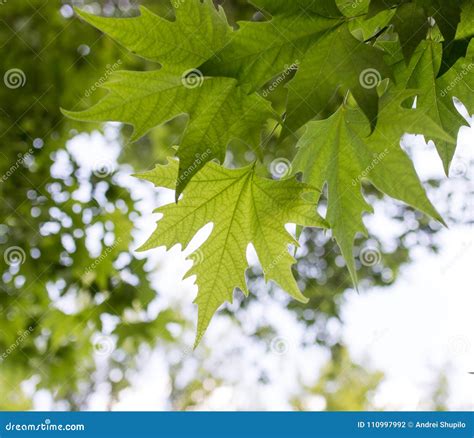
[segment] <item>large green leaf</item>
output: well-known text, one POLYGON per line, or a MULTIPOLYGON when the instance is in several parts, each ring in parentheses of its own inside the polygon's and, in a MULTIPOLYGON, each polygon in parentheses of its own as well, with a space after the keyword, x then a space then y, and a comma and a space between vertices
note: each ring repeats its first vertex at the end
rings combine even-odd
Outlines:
POLYGON ((299 17, 289 16, 276 16, 272 20, 264 22, 241 22, 239 28, 228 45, 207 63, 203 67, 203 72, 211 72, 215 75, 229 76, 237 78, 241 84, 252 90, 258 89, 277 74, 288 70, 289 65, 297 64, 303 59, 307 51, 325 32, 341 23, 341 19, 333 19, 303 14, 299 17))
POLYGON ((343 25, 330 32, 308 51, 295 77, 288 85, 289 90, 287 110, 286 128, 291 131, 295 131, 317 115, 321 116, 329 108, 331 103, 341 103, 349 89, 371 122, 375 123, 377 117, 378 99, 376 88, 377 83, 384 78, 390 77, 390 71, 383 61, 383 52, 356 39, 349 30, 347 25, 343 25))
POLYGON ((303 181, 322 189, 326 182, 328 186, 328 205, 327 218, 334 236, 340 247, 354 283, 358 284, 352 249, 354 239, 357 233, 367 233, 361 218, 364 212, 372 212, 372 208, 363 197, 361 190, 361 182, 366 178, 381 191, 414 207, 441 221, 443 221, 427 198, 410 159, 400 147, 400 138, 403 132, 418 133, 430 130, 442 138, 450 138, 432 120, 419 110, 404 109, 401 104, 415 93, 390 91, 383 96, 376 130, 370 136, 370 125, 360 109, 344 105, 328 119, 308 123, 307 130, 298 143, 298 153, 294 161, 294 172, 303 172, 303 181))
POLYGON ((216 10, 211 0, 206 0, 202 3, 196 0, 181 0, 175 3, 175 21, 170 21, 155 14, 144 7, 140 7, 141 15, 133 18, 108 18, 96 16, 79 10, 75 10, 83 19, 115 39, 129 50, 145 58, 162 63, 168 70, 172 70, 182 73, 187 69, 197 67, 211 57, 230 40, 231 30, 227 22, 223 9, 216 10))
POLYGON ((192 177, 209 161, 216 159, 223 161, 227 145, 232 139, 237 138, 248 143, 250 147, 257 148, 260 138, 259 133, 265 120, 272 115, 270 104, 256 94, 248 95, 242 91, 235 79, 225 78, 206 78, 195 76, 196 82, 190 83, 188 79, 163 70, 148 72, 137 72, 125 71, 114 73, 104 86, 110 93, 90 109, 78 112, 63 111, 69 117, 84 121, 117 121, 132 124, 135 129, 132 141, 138 139, 152 128, 183 114, 189 115, 189 122, 178 149, 177 155, 180 159, 180 169, 177 175, 177 196, 181 192, 192 177))
MULTIPOLYGON (((226 301, 231 301, 234 289, 239 288, 248 294, 244 272, 248 266, 246 255, 248 245, 252 243, 258 255, 266 280, 273 280, 297 300, 307 301, 300 292, 291 272, 291 267, 294 261, 288 250, 288 244, 298 244, 285 229, 287 222, 308 226, 325 227, 325 222, 317 214, 314 204, 302 196, 315 190, 293 179, 275 181, 256 176, 253 166, 235 170, 226 169, 210 162, 189 184, 178 204, 167 205, 157 210, 163 214, 156 231, 141 249, 145 250, 163 246, 170 248, 179 243, 185 248, 198 231, 207 224, 212 223, 213 227, 211 235, 192 258, 195 262, 188 275, 195 275, 199 290, 196 300, 199 311, 196 345, 199 342, 216 310, 226 301)), ((138 176, 160 187, 174 189, 179 164, 173 160, 165 166, 158 166, 152 171, 138 176)))

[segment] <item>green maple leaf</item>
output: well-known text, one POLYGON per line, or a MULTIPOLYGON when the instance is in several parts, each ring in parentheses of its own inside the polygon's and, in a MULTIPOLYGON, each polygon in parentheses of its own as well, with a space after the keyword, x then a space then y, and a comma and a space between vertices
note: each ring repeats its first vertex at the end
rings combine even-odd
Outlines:
POLYGON ((349 30, 348 25, 344 24, 326 35, 308 50, 293 80, 288 85, 289 89, 286 122, 286 128, 291 131, 295 131, 314 117, 323 115, 334 103, 341 102, 349 89, 371 122, 375 123, 377 117, 378 97, 376 90, 376 82, 391 76, 390 71, 383 61, 383 52, 356 39, 349 30))
POLYGON ((245 93, 235 79, 220 77, 204 77, 199 70, 183 71, 189 67, 196 67, 210 57, 228 41, 228 25, 222 11, 217 11, 210 0, 204 2, 185 0, 176 5, 176 21, 170 22, 142 8, 142 15, 134 18, 120 19, 103 18, 79 12, 84 19, 117 39, 128 48, 145 57, 159 61, 166 66, 160 70, 149 72, 114 72, 104 86, 110 93, 94 106, 84 111, 74 112, 62 111, 71 118, 83 121, 116 121, 134 125, 134 133, 131 140, 135 141, 151 129, 183 114, 189 115, 189 121, 180 143, 177 155, 180 159, 180 170, 177 176, 177 197, 188 182, 207 162, 215 159, 223 161, 228 143, 234 139, 247 143, 250 148, 256 149, 259 145, 261 128, 267 119, 273 116, 270 104, 258 95, 245 93))
MULTIPOLYGON (((403 65, 399 65, 402 71, 396 72, 399 83, 410 88, 418 89, 417 107, 428 114, 435 122, 453 137, 452 141, 436 140, 436 146, 447 174, 456 148, 456 138, 459 130, 466 122, 457 110, 452 99, 456 94, 449 90, 451 81, 457 85, 457 91, 463 90, 462 95, 456 97, 465 97, 467 103, 472 102, 472 90, 466 91, 470 84, 474 87, 473 72, 460 66, 467 61, 462 59, 440 80, 437 80, 442 60, 442 43, 431 40, 425 40, 420 45, 407 68, 403 65), (466 70, 464 75, 460 73, 462 69, 466 70)), ((435 139, 429 131, 426 138, 435 139)))
MULTIPOLYGON (((146 250, 161 246, 169 248, 179 243, 185 248, 197 232, 206 224, 213 223, 212 233, 193 258, 197 261, 188 274, 195 275, 199 290, 196 300, 199 312, 196 345, 202 337, 214 313, 225 301, 231 301, 234 289, 239 288, 248 294, 245 277, 247 267, 246 252, 249 243, 253 244, 267 280, 273 280, 297 300, 305 302, 306 298, 301 294, 291 272, 291 267, 295 261, 288 251, 288 244, 298 244, 284 228, 288 222, 308 226, 325 227, 325 221, 317 215, 314 203, 302 197, 314 189, 293 179, 274 181, 256 175, 252 166, 235 170, 226 169, 214 163, 209 163, 195 176, 186 189, 181 200, 176 204, 167 205, 157 210, 163 214, 155 232, 141 250, 146 250)), ((178 163, 172 159, 166 166, 158 166, 151 171, 138 176, 159 186, 173 189, 178 171, 178 163)))
POLYGON ((287 71, 289 66, 297 63, 303 59, 308 49, 329 29, 341 23, 341 19, 335 19, 303 14, 296 17, 292 15, 275 15, 270 21, 260 22, 243 21, 239 23, 239 30, 235 32, 233 38, 220 52, 203 65, 203 72, 237 78, 240 84, 251 90, 257 90, 278 74, 287 71))
POLYGON ((308 123, 306 131, 298 143, 298 152, 293 164, 295 172, 302 172, 304 181, 322 190, 326 182, 328 186, 328 204, 327 219, 348 266, 353 281, 357 285, 357 278, 352 249, 355 236, 359 232, 365 235, 366 230, 361 218, 364 212, 372 212, 372 208, 365 200, 361 191, 361 182, 366 178, 380 191, 412 206, 442 222, 441 218, 428 199, 414 169, 412 162, 400 147, 400 139, 404 132, 417 133, 428 130, 436 133, 438 137, 447 139, 451 138, 420 110, 404 109, 401 104, 409 97, 415 95, 413 91, 398 92, 391 90, 382 97, 377 127, 370 136, 370 124, 359 108, 342 105, 336 113, 327 119, 308 123))
POLYGON ((190 87, 184 77, 161 70, 149 72, 138 72, 124 71, 114 73, 104 87, 109 91, 108 95, 91 108, 78 112, 62 111, 71 118, 83 121, 117 121, 134 125, 134 133, 131 140, 136 140, 153 128, 183 114, 189 115, 189 122, 179 145, 177 155, 180 159, 180 170, 177 176, 177 196, 182 191, 191 178, 209 161, 216 159, 223 161, 228 143, 235 138, 248 143, 250 147, 256 148, 260 139, 260 131, 265 121, 272 116, 271 105, 257 94, 248 95, 239 87, 236 79, 226 78, 203 78, 200 86, 190 87))
POLYGON ((231 36, 231 29, 227 22, 224 11, 220 8, 216 9, 211 0, 200 1, 192 0, 179 0, 175 5, 176 21, 170 21, 153 13, 145 7, 140 8, 141 16, 129 18, 106 18, 93 15, 76 9, 76 13, 89 23, 116 40, 129 50, 147 59, 161 63, 171 70, 182 73, 186 70, 199 66, 227 44, 231 36))

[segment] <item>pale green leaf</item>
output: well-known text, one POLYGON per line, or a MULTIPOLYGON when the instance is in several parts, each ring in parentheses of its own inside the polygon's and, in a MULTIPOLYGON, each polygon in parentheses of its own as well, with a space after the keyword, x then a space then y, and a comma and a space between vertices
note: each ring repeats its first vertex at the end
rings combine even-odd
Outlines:
MULTIPOLYGON (((186 189, 181 200, 176 204, 167 205, 157 210, 163 214, 155 232, 141 250, 147 250, 162 246, 170 248, 179 243, 185 248, 198 231, 207 224, 212 223, 213 228, 210 236, 197 251, 197 255, 191 257, 195 262, 188 275, 196 275, 198 290, 196 301, 199 312, 196 345, 202 337, 213 315, 222 304, 232 300, 234 288, 239 288, 248 294, 244 272, 248 266, 246 255, 248 244, 253 244, 267 280, 273 280, 293 297, 303 303, 306 299, 299 290, 290 268, 295 261, 288 251, 288 245, 297 243, 285 229, 287 222, 308 226, 325 227, 325 222, 317 215, 314 203, 303 198, 304 194, 315 190, 293 179, 274 181, 256 175, 252 166, 235 170, 226 169, 210 162, 195 176, 186 189)), ((138 176, 162 187, 173 189, 178 169, 178 163, 172 159, 166 166, 158 166, 152 171, 138 176)))
POLYGON ((141 15, 137 17, 127 18, 106 18, 93 15, 76 9, 77 14, 86 21, 116 40, 131 51, 145 58, 159 62, 167 67, 168 71, 172 70, 182 73, 188 69, 198 67, 223 47, 229 41, 231 34, 231 29, 227 23, 224 11, 220 8, 216 9, 211 0, 198 1, 194 0, 180 0, 175 7, 175 20, 171 21, 157 15, 144 7, 140 7, 141 15))

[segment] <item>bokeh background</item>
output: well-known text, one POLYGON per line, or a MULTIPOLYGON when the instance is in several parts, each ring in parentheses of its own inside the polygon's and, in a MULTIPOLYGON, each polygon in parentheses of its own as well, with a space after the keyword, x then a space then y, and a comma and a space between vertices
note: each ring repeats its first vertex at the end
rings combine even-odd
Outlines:
MULTIPOLYGON (((173 20, 173 11, 168 1, 92 1, 2 0, 0 8, 0 409, 83 410, 419 410, 474 409, 474 373, 473 198, 472 170, 474 131, 463 127, 449 181, 445 177, 433 145, 416 136, 406 136, 402 143, 412 156, 430 197, 450 226, 444 229, 428 218, 366 187, 366 195, 374 201, 376 214, 366 220, 371 238, 358 240, 355 250, 361 283, 359 292, 354 291, 340 254, 329 233, 310 229, 301 235, 295 270, 299 285, 311 301, 306 305, 297 304, 272 284, 265 285, 260 268, 255 262, 247 273, 253 294, 245 302, 241 293, 215 317, 201 346, 192 351, 197 312, 192 302, 196 292, 192 279, 181 280, 193 260, 185 260, 194 248, 157 249, 144 254, 133 251, 149 236, 158 218, 153 209, 174 199, 168 190, 159 191, 131 176, 135 172, 145 170, 169 157, 186 121, 183 117, 158 128, 135 144, 128 143, 129 127, 117 124, 95 125, 72 122, 61 115, 60 108, 80 109, 98 100, 104 92, 97 88, 114 70, 129 68, 141 70, 160 68, 134 56, 74 16, 72 6, 87 7, 89 11, 110 16, 136 16, 140 3, 173 20)), ((241 19, 263 19, 245 0, 221 0, 233 26, 241 19)), ((255 158, 234 144, 227 157, 227 165, 240 165, 255 158)), ((270 142, 266 161, 290 151, 270 142)), ((272 96, 276 108, 285 100, 285 88, 281 85, 272 96)), ((473 121, 460 104, 459 109, 472 125, 473 121)))

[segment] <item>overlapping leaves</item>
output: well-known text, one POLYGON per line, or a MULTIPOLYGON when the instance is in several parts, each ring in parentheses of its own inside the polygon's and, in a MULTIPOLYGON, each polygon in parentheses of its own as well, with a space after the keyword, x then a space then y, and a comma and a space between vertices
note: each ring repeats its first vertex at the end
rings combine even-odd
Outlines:
POLYGON ((400 138, 404 132, 415 133, 430 131, 434 136, 446 140, 450 140, 449 136, 430 118, 421 110, 407 110, 402 107, 402 103, 414 93, 409 91, 395 93, 389 90, 382 98, 377 127, 370 136, 370 124, 359 108, 344 104, 328 119, 308 123, 306 132, 299 141, 294 170, 303 173, 304 181, 321 189, 328 183, 328 208, 327 219, 330 224, 334 235, 348 264, 351 275, 356 284, 357 278, 352 253, 353 242, 357 233, 365 233, 365 228, 362 222, 362 212, 373 211, 363 197, 361 189, 362 180, 367 179, 382 192, 415 207, 442 222, 442 219, 428 200, 411 161, 399 145, 400 138))
POLYGON ((293 168, 308 183, 320 192, 328 185, 328 207, 327 220, 347 262, 351 276, 356 283, 356 269, 351 257, 354 235, 365 231, 361 214, 371 210, 361 191, 361 181, 367 179, 379 190, 414 207, 442 222, 424 191, 408 156, 398 145, 404 132, 423 134, 434 141, 447 172, 454 154, 457 132, 465 122, 456 109, 455 98, 460 99, 471 113, 474 109, 473 48, 467 46, 474 32, 472 2, 465 0, 446 2, 439 0, 299 0, 295 1, 251 0, 261 13, 252 21, 241 22, 236 30, 228 26, 223 10, 208 0, 181 0, 174 5, 175 18, 171 21, 142 8, 140 17, 124 19, 101 18, 80 12, 81 17, 105 32, 138 55, 161 64, 161 69, 145 72, 119 72, 106 83, 109 94, 89 110, 67 115, 81 120, 120 121, 135 126, 134 140, 153 128, 185 113, 189 119, 176 153, 178 159, 143 176, 159 186, 176 189, 177 198, 184 191, 182 200, 161 210, 164 216, 146 247, 186 245, 201 227, 211 222, 215 228, 202 248, 205 261, 191 270, 197 277, 199 316, 198 340, 202 335, 212 315, 223 302, 231 300, 234 287, 246 290, 244 274, 247 267, 245 252, 249 242, 254 245, 267 275, 297 299, 303 299, 289 270, 293 261, 285 249, 290 240, 283 228, 287 221, 308 226, 325 226, 315 213, 316 203, 311 204, 301 196, 310 188, 293 180, 273 181, 257 176, 263 166, 257 162, 247 169, 229 170, 211 161, 223 162, 228 144, 237 138, 260 156, 260 131, 270 117, 282 126, 275 131, 283 138, 301 135, 293 168), (273 81, 278 85, 285 81, 288 95, 284 113, 275 114, 261 89, 273 81))

